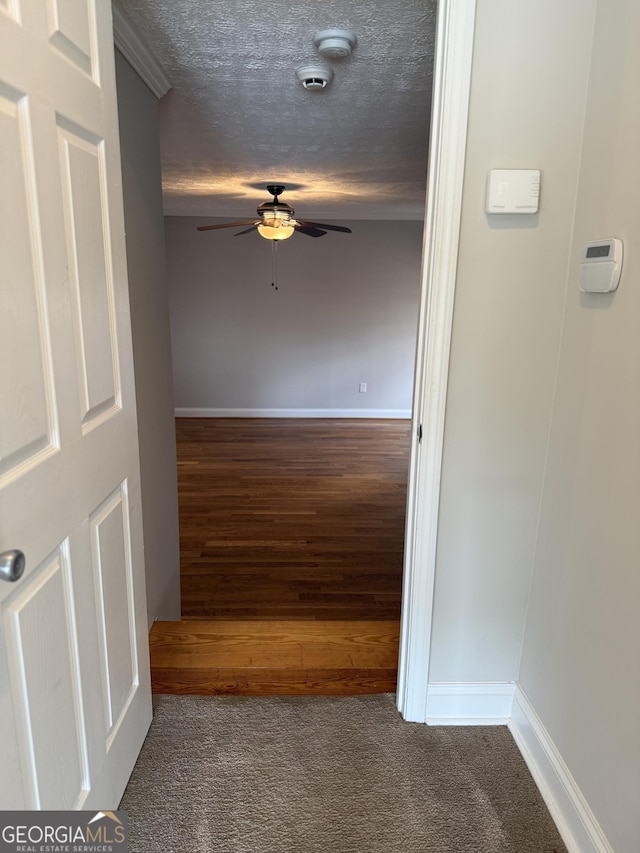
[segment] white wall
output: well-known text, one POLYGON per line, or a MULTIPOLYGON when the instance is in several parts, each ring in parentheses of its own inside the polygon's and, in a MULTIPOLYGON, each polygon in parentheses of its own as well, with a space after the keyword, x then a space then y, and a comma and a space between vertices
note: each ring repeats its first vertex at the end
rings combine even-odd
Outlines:
POLYGON ((234 237, 239 228, 199 233, 195 226, 222 220, 167 217, 166 222, 176 407, 183 408, 236 410, 297 409, 408 415, 411 407, 415 341, 420 280, 422 222, 346 222, 354 234, 330 233, 317 240, 297 233, 278 247, 278 292, 271 287, 271 244, 256 234, 234 237), (359 393, 359 382, 368 383, 367 394, 359 393))
POLYGON ((581 143, 595 2, 583 0, 527 2, 523 0, 479 0, 474 48, 467 155, 445 434, 430 677, 431 682, 511 681, 517 678, 530 578, 554 384, 581 143), (491 168, 540 168, 543 174, 539 215, 488 217, 484 212, 486 174, 491 168))
POLYGON ((175 437, 164 239, 161 192, 157 100, 120 53, 116 50, 116 68, 122 166, 127 257, 131 311, 139 438, 148 616, 150 623, 155 619, 180 619, 179 559, 175 437))
POLYGON ((572 248, 558 376, 520 681, 616 853, 636 853, 640 847, 640 422, 640 103, 637 92, 640 78, 640 4, 635 0, 599 0, 572 248), (585 241, 614 236, 623 239, 626 250, 620 289, 612 295, 579 294, 576 278, 579 250, 585 241))

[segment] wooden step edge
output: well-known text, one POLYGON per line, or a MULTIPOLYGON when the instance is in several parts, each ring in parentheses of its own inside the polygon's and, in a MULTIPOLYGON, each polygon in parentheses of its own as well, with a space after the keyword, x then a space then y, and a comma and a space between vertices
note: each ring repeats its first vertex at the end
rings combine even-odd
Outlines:
POLYGON ((150 638, 151 665, 153 669, 174 670, 228 669, 275 670, 364 670, 371 671, 392 668, 397 665, 399 638, 398 623, 349 623, 345 624, 297 622, 259 623, 257 631, 253 623, 208 623, 158 623, 150 638), (170 630, 165 629, 167 624, 174 625, 170 630))
POLYGON ((152 689, 154 694, 256 696, 265 695, 359 695, 395 692, 397 681, 397 669, 364 670, 352 669, 277 670, 189 669, 154 669, 152 671, 152 689))

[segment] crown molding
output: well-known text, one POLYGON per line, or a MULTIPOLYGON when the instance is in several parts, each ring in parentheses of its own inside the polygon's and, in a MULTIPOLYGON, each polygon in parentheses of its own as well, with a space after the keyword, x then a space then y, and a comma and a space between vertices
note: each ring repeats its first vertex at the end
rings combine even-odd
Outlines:
POLYGON ((162 98, 172 86, 160 64, 144 42, 140 35, 118 5, 112 2, 114 43, 141 78, 158 99, 162 98))

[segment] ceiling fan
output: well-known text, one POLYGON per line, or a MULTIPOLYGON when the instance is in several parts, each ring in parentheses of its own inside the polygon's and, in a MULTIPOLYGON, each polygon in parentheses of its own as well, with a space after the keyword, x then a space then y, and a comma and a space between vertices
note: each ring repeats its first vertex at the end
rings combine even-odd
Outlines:
POLYGON ((277 199, 285 189, 284 185, 271 184, 266 186, 267 191, 273 196, 273 200, 259 205, 257 209, 259 220, 251 220, 239 221, 222 224, 199 226, 197 230, 202 231, 250 225, 248 229, 238 232, 234 237, 257 230, 262 237, 272 240, 281 240, 289 238, 296 231, 315 238, 323 236, 329 231, 352 233, 350 228, 341 226, 317 223, 293 218, 295 211, 291 206, 277 199))

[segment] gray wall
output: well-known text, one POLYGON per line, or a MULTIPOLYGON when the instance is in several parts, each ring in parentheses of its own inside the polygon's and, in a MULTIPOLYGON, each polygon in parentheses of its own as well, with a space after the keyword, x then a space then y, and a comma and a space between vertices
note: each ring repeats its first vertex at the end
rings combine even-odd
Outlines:
POLYGON ((640 4, 635 0, 599 0, 561 343, 561 347, 520 682, 579 785, 616 853, 636 853, 640 845, 640 560, 640 103, 637 92, 640 78, 640 4), (623 239, 625 255, 619 291, 610 295, 580 294, 577 282, 579 255, 584 242, 615 236, 623 239))
POLYGON ((180 619, 179 557, 175 442, 167 291, 161 189, 157 100, 120 53, 116 50, 116 70, 122 165, 127 256, 131 310, 139 437, 148 615, 150 624, 154 619, 180 619))
POLYGON ((354 234, 330 233, 318 240, 297 233, 278 247, 278 292, 271 287, 271 243, 256 234, 234 237, 237 228, 198 233, 196 225, 220 221, 168 216, 166 226, 176 407, 226 413, 240 410, 259 414, 271 409, 367 415, 380 414, 408 416, 411 405, 422 243, 422 222, 349 222, 354 234), (359 382, 368 382, 367 394, 359 393, 359 382))

